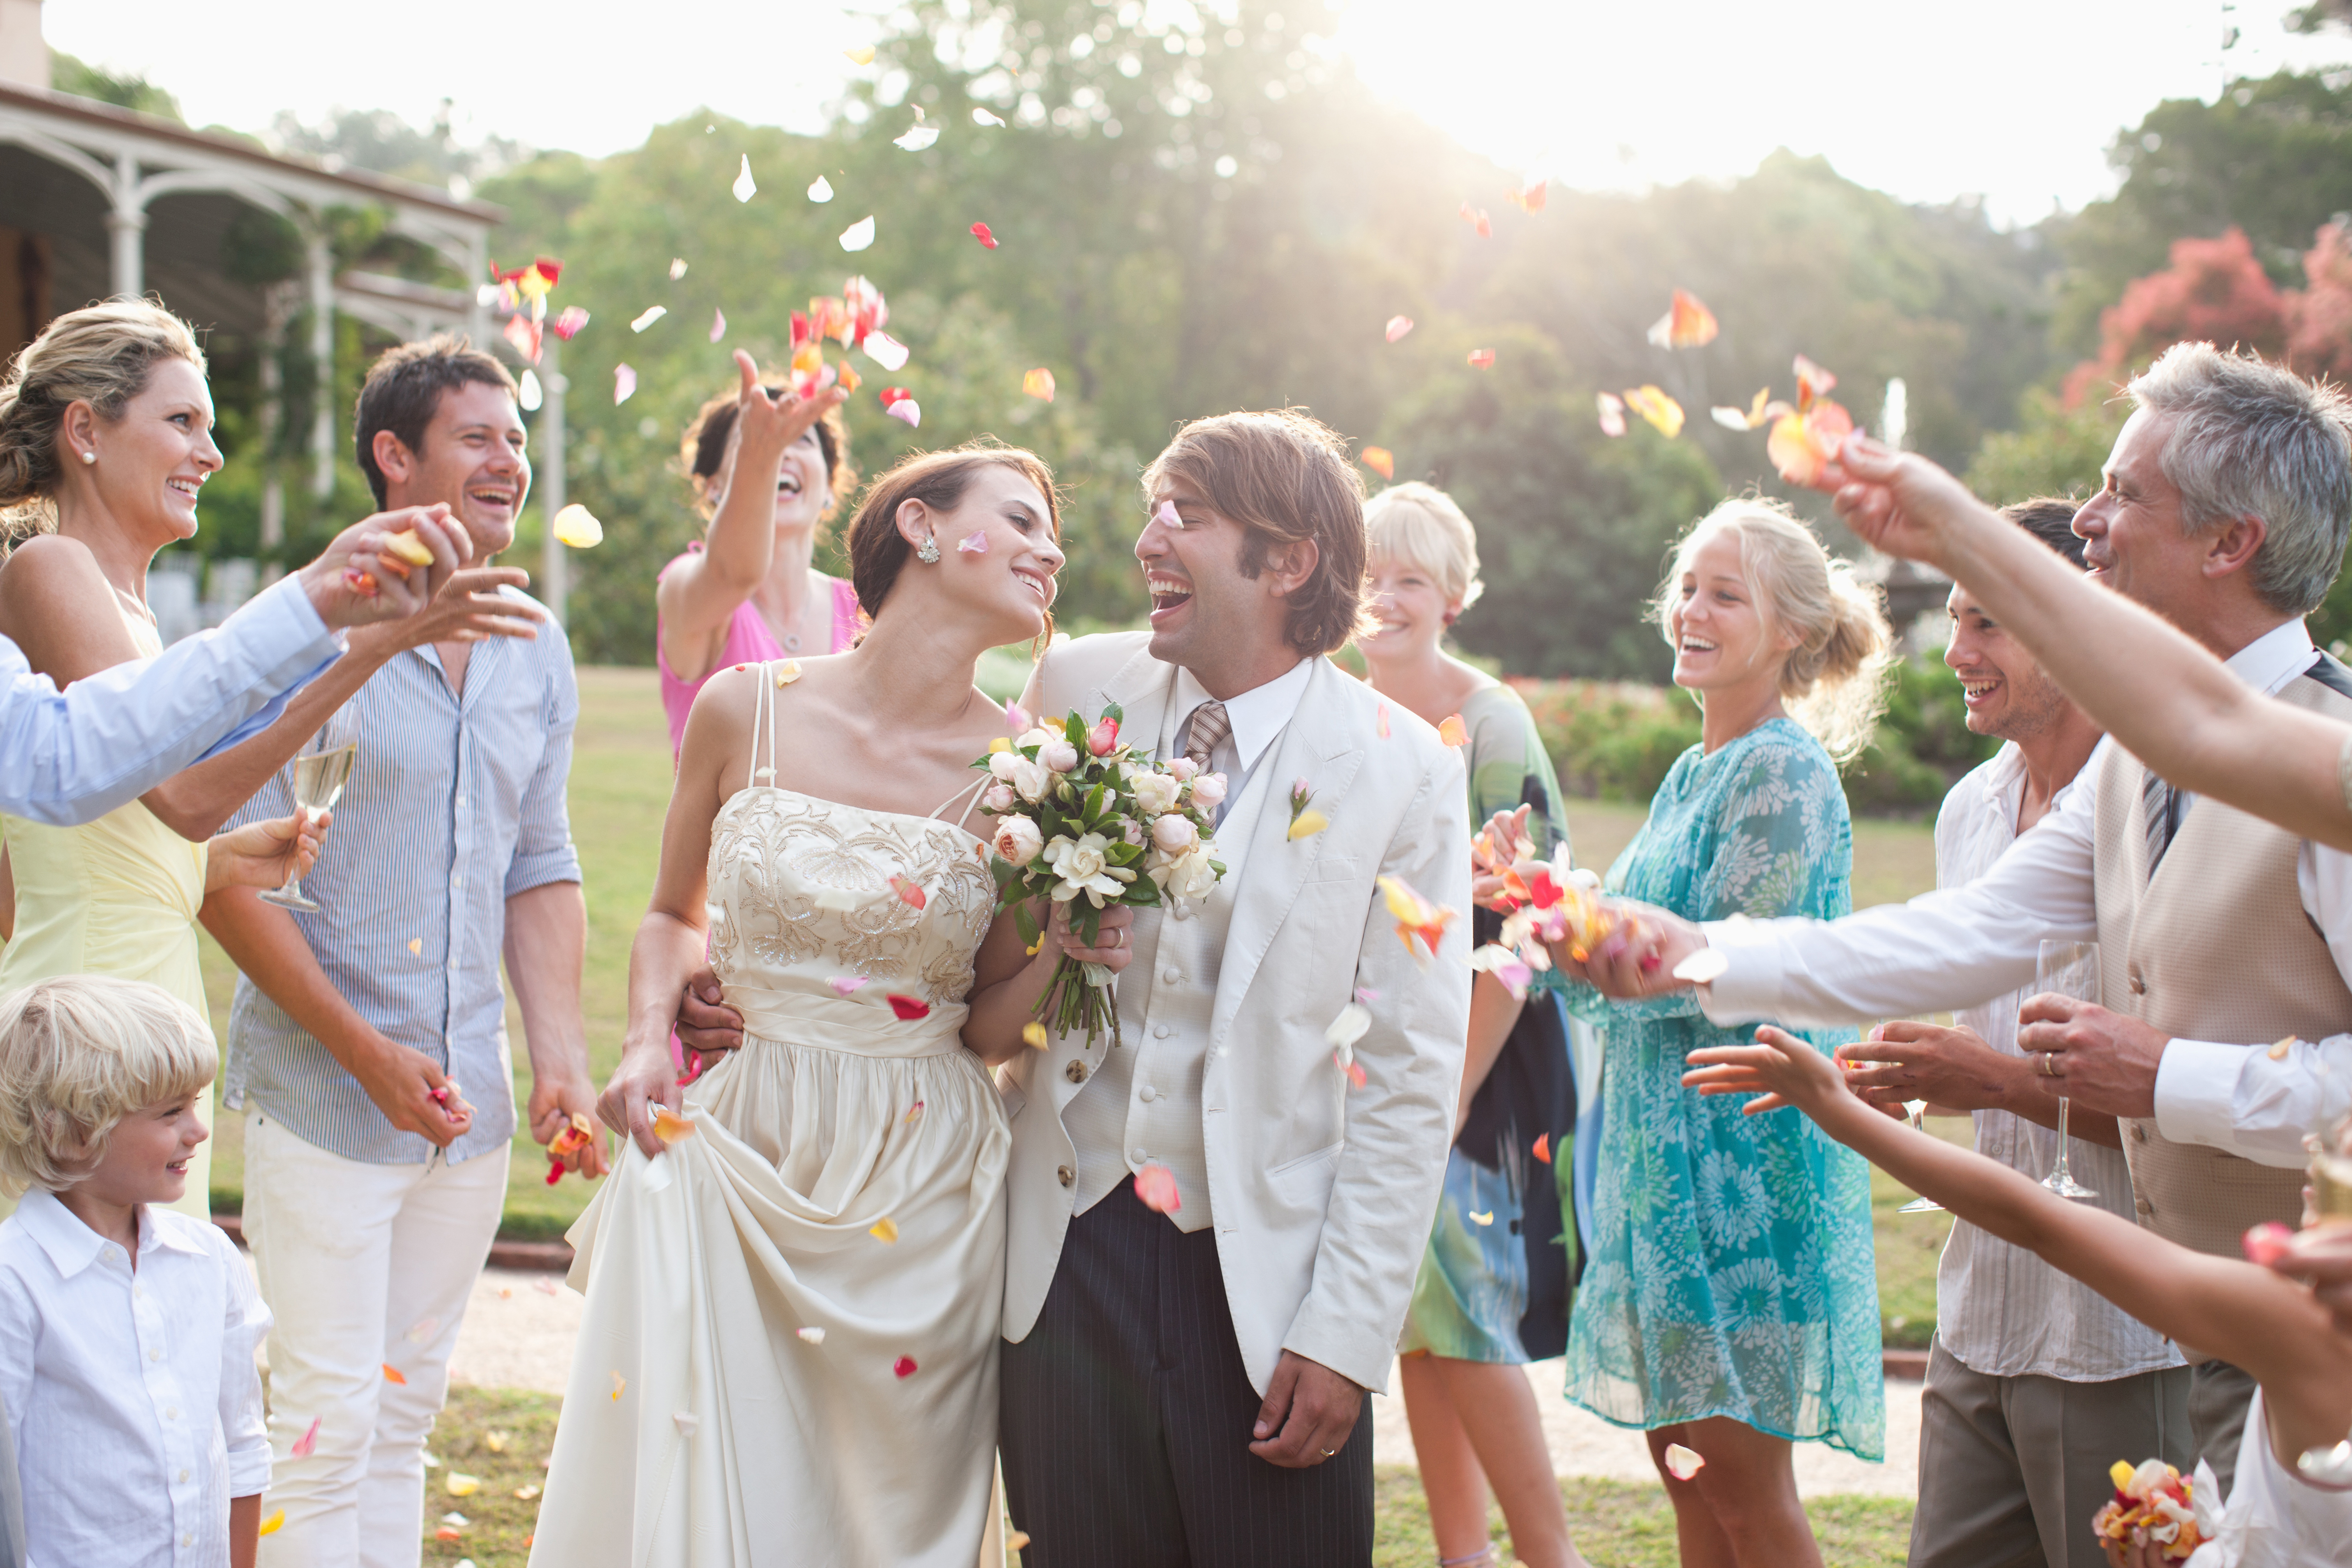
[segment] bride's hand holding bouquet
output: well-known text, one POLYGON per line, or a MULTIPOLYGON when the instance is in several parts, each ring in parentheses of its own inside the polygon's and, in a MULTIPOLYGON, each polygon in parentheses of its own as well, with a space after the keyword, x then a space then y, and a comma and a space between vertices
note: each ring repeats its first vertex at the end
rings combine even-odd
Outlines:
POLYGON ((980 806, 993 820, 991 866, 999 891, 999 909, 1012 912, 1023 940, 1034 953, 1045 939, 1030 906, 1046 900, 1062 954, 1036 1015, 1062 1033, 1083 1029, 1090 1041, 1107 1025, 1118 1040, 1117 1010, 1107 992, 1116 975, 1098 955, 1125 944, 1124 921, 1114 923, 1115 940, 1105 940, 1105 915, 1111 910, 1167 906, 1181 919, 1212 891, 1225 869, 1214 857, 1213 812, 1224 797, 1225 779, 1181 758, 1160 767, 1118 739, 1123 711, 1114 705, 1091 727, 1077 715, 1032 727, 1017 707, 1008 710, 1018 737, 1001 739, 975 765, 993 776, 980 806))

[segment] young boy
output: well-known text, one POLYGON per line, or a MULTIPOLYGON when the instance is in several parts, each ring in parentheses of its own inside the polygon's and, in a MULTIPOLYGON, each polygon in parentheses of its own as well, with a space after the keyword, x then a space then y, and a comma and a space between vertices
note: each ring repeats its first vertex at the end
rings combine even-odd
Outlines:
MULTIPOLYGON (((1908 1186, 2003 1239, 2032 1251, 2180 1344, 2189 1360, 2216 1356, 2245 1369, 2259 1385, 2245 1427, 2231 1493, 2216 1521, 2207 1500, 2197 1512, 2213 1525, 2188 1568, 2297 1568, 2342 1563, 2352 1532, 2352 1487, 2331 1487, 2297 1472, 2300 1455, 2335 1448, 2352 1427, 2352 1346, 2310 1289, 2256 1264, 2204 1254, 2168 1241, 2117 1216, 2058 1197, 2024 1175, 1907 1127, 1866 1105, 1851 1092, 1837 1062, 1776 1028, 1764 1026, 1752 1045, 1691 1051, 1683 1082, 1706 1093, 1759 1092, 1745 1109, 1752 1115, 1794 1104, 1827 1132, 1908 1186)), ((2148 1542, 2135 1542, 2112 1559, 2137 1568, 2165 1562, 2148 1542)), ((2137 1466, 2146 1455, 2120 1454, 2106 1457, 2137 1466)))
POLYGON ((212 1226, 163 1207, 183 1194, 189 1155, 210 1134, 197 1111, 218 1061, 207 1028, 192 1009, 156 985, 73 975, 39 983, 0 1001, 0 1189, 23 1200, 0 1228, 0 1383, 21 1482, 28 1563, 81 1568, 252 1568, 270 1462, 255 1353, 270 1318, 235 1247, 212 1226))

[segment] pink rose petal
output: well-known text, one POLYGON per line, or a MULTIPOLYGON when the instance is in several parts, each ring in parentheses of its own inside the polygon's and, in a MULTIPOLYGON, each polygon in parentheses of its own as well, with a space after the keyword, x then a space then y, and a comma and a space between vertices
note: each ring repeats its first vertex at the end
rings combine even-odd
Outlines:
POLYGON ((901 420, 911 427, 919 427, 921 413, 919 402, 911 398, 904 398, 889 405, 886 411, 887 415, 901 420))
POLYGON ((984 554, 990 548, 987 533, 982 529, 976 530, 960 541, 958 547, 960 552, 984 554))
POLYGON ((869 982, 867 977, 861 976, 845 976, 833 977, 829 983, 838 995, 846 998, 869 982))

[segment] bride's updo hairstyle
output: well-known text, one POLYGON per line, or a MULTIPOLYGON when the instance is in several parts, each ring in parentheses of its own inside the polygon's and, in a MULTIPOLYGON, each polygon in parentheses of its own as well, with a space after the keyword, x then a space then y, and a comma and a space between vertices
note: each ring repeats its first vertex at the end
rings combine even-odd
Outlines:
MULTIPOLYGON (((945 451, 911 454, 873 480, 850 524, 846 539, 856 595, 867 619, 877 619, 901 570, 913 557, 913 548, 896 525, 898 509, 908 500, 918 500, 936 513, 947 513, 958 507, 973 479, 990 466, 1014 468, 1034 485, 1045 499, 1055 539, 1060 540, 1059 498, 1050 468, 1033 453, 982 437, 945 451)), ((1046 612, 1045 637, 1052 636, 1051 611, 1046 612)), ((952 552, 956 541, 942 538, 940 549, 952 552)))
POLYGON ((109 423, 120 420, 127 404, 145 389, 158 362, 184 358, 204 375, 207 362, 190 328, 174 314, 141 299, 117 299, 59 315, 17 355, 0 388, 0 541, 55 528, 54 497, 68 455, 60 449, 65 410, 73 402, 85 400, 109 423))
POLYGON ((1885 702, 1895 663, 1882 590, 1856 580, 1847 561, 1832 559, 1808 527, 1782 503, 1753 497, 1727 499, 1692 527, 1679 543, 1651 612, 1671 643, 1670 612, 1679 599, 1682 579, 1700 547, 1718 532, 1729 532, 1738 540, 1742 568, 1768 639, 1792 632, 1796 639, 1782 665, 1777 686, 1789 712, 1842 766, 1866 747, 1885 702))

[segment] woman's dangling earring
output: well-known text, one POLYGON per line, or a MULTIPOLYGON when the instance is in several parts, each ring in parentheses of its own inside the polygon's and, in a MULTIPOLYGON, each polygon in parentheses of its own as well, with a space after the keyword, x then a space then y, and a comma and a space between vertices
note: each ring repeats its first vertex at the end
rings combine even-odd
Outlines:
POLYGON ((916 546, 917 558, 925 564, 937 564, 940 559, 940 551, 934 535, 928 535, 916 546))

